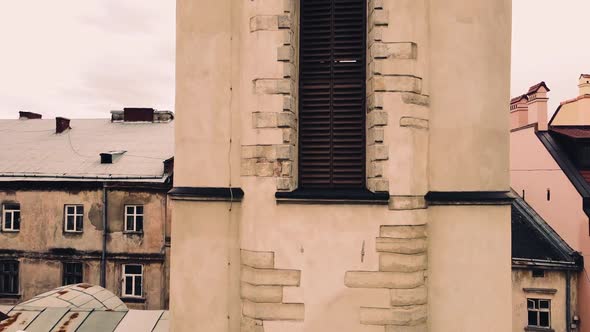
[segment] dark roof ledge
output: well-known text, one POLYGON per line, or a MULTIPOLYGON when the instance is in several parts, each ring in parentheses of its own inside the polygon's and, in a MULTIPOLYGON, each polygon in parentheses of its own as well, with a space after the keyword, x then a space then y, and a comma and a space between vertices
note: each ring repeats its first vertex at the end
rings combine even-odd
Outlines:
POLYGON ((34 119, 42 119, 42 115, 37 113, 25 111, 19 111, 19 119, 23 120, 34 119))
POLYGON ((127 151, 122 150, 120 151, 111 151, 104 153, 100 153, 101 164, 112 164, 121 158, 120 157, 127 151))
POLYGON ((64 132, 69 129, 71 129, 70 124, 70 119, 65 118, 61 117, 56 117, 56 134, 60 134, 64 132))

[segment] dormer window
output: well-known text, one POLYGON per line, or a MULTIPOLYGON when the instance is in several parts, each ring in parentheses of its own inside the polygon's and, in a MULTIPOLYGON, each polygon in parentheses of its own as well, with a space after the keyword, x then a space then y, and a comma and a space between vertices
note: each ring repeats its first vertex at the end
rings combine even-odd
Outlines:
POLYGON ((306 190, 310 189, 361 190, 366 188, 365 169, 365 104, 366 94, 365 90, 366 22, 366 6, 364 0, 341 1, 337 0, 301 0, 299 91, 299 187, 306 190))

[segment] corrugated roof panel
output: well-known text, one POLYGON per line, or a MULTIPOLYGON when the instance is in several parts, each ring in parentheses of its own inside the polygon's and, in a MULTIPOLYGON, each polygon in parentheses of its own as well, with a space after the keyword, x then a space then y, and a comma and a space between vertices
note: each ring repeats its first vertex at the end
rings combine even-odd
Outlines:
POLYGON ((151 332, 156 325, 159 319, 162 315, 163 311, 149 310, 150 311, 140 310, 130 310, 120 323, 115 330, 115 332, 126 332, 130 331, 139 332, 151 332))
POLYGON ((47 332, 57 324, 64 316, 69 310, 68 308, 47 308, 38 316, 35 319, 26 329, 26 332, 47 332))
POLYGON ((97 311, 93 311, 86 319, 80 327, 75 332, 113 332, 123 318, 128 312, 97 311))
POLYGON ((9 313, 9 318, 1 322, 0 323, 0 332, 15 332, 21 330, 25 330, 30 323, 40 314, 40 311, 28 311, 14 310, 9 313))
POLYGON ((0 305, 0 312, 5 313, 3 314, 8 314, 12 308, 15 306, 11 305, 0 305))
POLYGON ((160 318, 160 319, 152 331, 153 332, 169 332, 170 330, 170 321, 168 318, 168 311, 166 311, 160 318))
POLYGON ((90 313, 91 312, 84 311, 72 310, 67 313, 53 328, 50 332, 72 332, 76 331, 79 326, 83 323, 90 313))

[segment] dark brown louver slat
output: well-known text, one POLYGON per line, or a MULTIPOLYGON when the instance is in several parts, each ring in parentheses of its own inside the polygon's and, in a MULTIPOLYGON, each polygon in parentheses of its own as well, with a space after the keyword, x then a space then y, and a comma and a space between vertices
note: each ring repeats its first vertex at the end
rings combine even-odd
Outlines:
POLYGON ((365 0, 301 0, 299 115, 300 126, 299 155, 299 183, 301 189, 365 189, 365 69, 366 36, 365 19, 366 13, 365 0))

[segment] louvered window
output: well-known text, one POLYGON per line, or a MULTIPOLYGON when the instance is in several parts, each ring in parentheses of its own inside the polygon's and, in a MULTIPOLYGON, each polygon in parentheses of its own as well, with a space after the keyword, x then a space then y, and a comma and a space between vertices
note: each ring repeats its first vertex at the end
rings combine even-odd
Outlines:
POLYGON ((365 0, 301 0, 300 42, 299 111, 299 184, 301 189, 365 189, 365 78, 366 30, 365 23, 366 11, 365 0))

